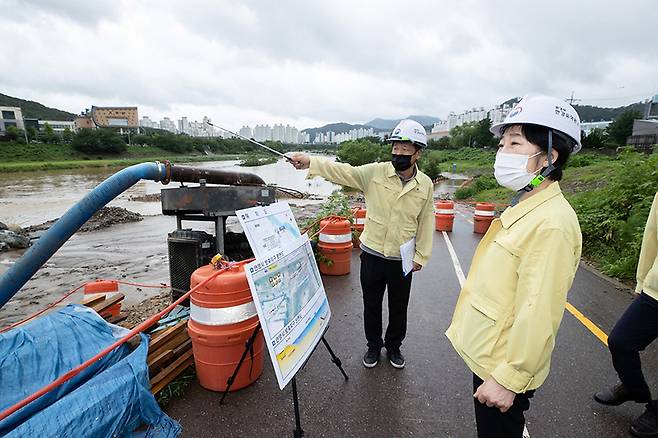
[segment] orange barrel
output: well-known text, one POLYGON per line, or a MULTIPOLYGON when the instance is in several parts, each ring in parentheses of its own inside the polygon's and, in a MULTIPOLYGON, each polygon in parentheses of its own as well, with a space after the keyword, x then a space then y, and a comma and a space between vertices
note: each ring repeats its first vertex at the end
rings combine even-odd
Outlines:
POLYGON ((454 201, 444 200, 442 201, 438 201, 435 205, 435 227, 436 231, 444 231, 451 232, 453 227, 455 210, 454 209, 454 201))
POLYGON ((474 217, 474 233, 482 234, 486 233, 491 223, 495 216, 495 208, 494 204, 490 203, 476 203, 474 217))
MULTIPOLYGON (((84 291, 84 295, 91 295, 107 293, 118 293, 119 289, 118 281, 114 280, 95 280, 97 281, 85 284, 84 291)), ((106 309, 100 313, 100 316, 105 317, 111 316, 116 317, 120 315, 121 309, 121 300, 106 309)))
MULTIPOLYGON (((215 391, 224 391, 227 386, 227 381, 234 371, 243 353, 247 342, 258 325, 259 321, 244 269, 244 261, 231 267, 191 294, 190 311, 190 319, 188 323, 188 332, 191 337, 197 377, 204 388, 215 391)), ((263 371, 264 357, 263 358, 264 340, 261 330, 256 338, 253 347, 253 353, 247 355, 230 390, 237 390, 245 387, 256 381, 263 371)), ((211 264, 196 269, 191 277, 192 288, 217 271, 211 264)))
POLYGON ((322 274, 329 275, 344 275, 350 273, 351 259, 351 254, 353 246, 350 222, 344 218, 325 219, 320 222, 320 230, 318 247, 321 255, 333 262, 330 266, 322 260, 319 264, 319 269, 322 274))
POLYGON ((355 229, 361 233, 364 229, 367 210, 362 208, 358 208, 355 212, 355 229))

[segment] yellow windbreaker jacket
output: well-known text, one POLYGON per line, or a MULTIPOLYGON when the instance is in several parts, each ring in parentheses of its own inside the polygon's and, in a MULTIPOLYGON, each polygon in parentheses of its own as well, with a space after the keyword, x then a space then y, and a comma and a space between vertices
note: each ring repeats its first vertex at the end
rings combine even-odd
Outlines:
POLYGON ((431 255, 434 231, 433 206, 433 184, 429 177, 419 170, 412 180, 403 185, 390 162, 368 164, 355 167, 345 163, 335 163, 319 157, 311 157, 308 177, 321 176, 332 182, 361 190, 365 196, 367 210, 365 228, 360 239, 365 246, 388 257, 400 257, 400 245, 416 236, 416 246, 414 261, 425 267, 431 255))
POLYGON ((645 228, 637 272, 637 283, 636 292, 643 292, 658 301, 658 193, 656 193, 645 228))
POLYGON ((483 380, 491 376, 500 384, 517 394, 538 388, 545 380, 549 372, 551 356, 565 307, 567 293, 571 286, 580 260, 582 239, 577 216, 562 194, 559 184, 555 181, 547 188, 503 212, 500 219, 495 219, 476 250, 469 273, 458 300, 451 325, 445 334, 471 370, 483 380))

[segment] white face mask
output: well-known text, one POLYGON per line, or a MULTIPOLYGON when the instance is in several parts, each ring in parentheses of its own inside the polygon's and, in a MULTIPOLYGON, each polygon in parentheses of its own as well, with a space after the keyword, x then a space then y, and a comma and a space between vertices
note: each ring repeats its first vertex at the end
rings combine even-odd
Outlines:
POLYGON ((527 166, 528 160, 541 154, 540 152, 530 156, 519 154, 515 154, 499 152, 496 155, 494 167, 494 175, 498 183, 502 186, 515 191, 521 190, 531 182, 535 178, 536 174, 527 172, 527 166))

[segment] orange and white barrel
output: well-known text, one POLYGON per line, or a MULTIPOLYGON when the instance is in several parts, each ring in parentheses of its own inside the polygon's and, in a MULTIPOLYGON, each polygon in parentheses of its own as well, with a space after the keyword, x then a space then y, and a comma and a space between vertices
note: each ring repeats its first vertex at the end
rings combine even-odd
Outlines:
POLYGON ((482 234, 486 233, 491 223, 495 217, 495 205, 491 203, 476 203, 474 215, 474 233, 482 234))
MULTIPOLYGON (((117 280, 96 280, 96 281, 85 284, 84 289, 84 295, 94 295, 112 293, 119 293, 119 285, 117 280)), ((119 316, 121 311, 121 301, 114 304, 103 311, 100 312, 100 316, 105 317, 113 316, 114 317, 119 316)))
POLYGON ((354 217, 355 215, 355 230, 361 232, 364 230, 367 210, 363 208, 358 208, 355 212, 354 217))
MULTIPOLYGON (((204 388, 215 391, 225 391, 228 379, 233 373, 243 353, 247 342, 258 325, 259 321, 244 269, 244 262, 240 262, 229 268, 202 287, 192 293, 190 299, 190 319, 188 323, 188 331, 192 342, 196 371, 200 383, 204 388)), ((261 330, 256 338, 251 351, 246 357, 230 390, 237 390, 245 387, 256 381, 263 371, 264 357, 264 339, 261 330)), ((196 269, 191 278, 191 287, 194 287, 214 273, 215 269, 211 264, 196 269)))
POLYGON ((328 263, 321 260, 319 264, 319 269, 322 274, 329 275, 345 275, 350 273, 351 259, 351 254, 353 246, 351 228, 350 222, 344 218, 330 218, 321 221, 318 246, 320 254, 330 262, 328 263))
POLYGON ((454 202, 447 200, 438 201, 435 205, 435 227, 436 231, 444 231, 451 232, 453 228, 455 209, 454 202))

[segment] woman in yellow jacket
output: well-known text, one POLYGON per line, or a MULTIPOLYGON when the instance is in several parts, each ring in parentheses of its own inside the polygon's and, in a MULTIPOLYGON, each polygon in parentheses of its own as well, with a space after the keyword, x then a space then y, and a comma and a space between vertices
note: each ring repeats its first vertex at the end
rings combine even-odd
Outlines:
POLYGON ((580 150, 580 120, 574 108, 560 99, 537 95, 524 97, 508 115, 503 123, 492 126, 491 131, 501 137, 499 150, 496 156, 494 174, 499 184, 519 192, 509 208, 493 223, 476 250, 469 273, 458 300, 451 325, 445 334, 473 373, 474 400, 478 437, 522 437, 525 425, 524 411, 529 408, 529 400, 548 375, 555 338, 563 316, 567 293, 571 286, 580 260, 582 241, 577 216, 562 194, 558 181, 570 154, 580 150))
POLYGON ((612 357, 613 365, 619 376, 621 383, 613 387, 595 394, 594 399, 601 404, 617 406, 627 401, 647 403, 645 412, 630 425, 631 434, 640 437, 658 437, 658 400, 652 399, 650 390, 642 372, 639 351, 643 350, 658 337, 658 193, 656 193, 645 228, 637 270, 637 281, 636 292, 639 294, 629 306, 614 327, 608 339, 608 344, 612 357))

